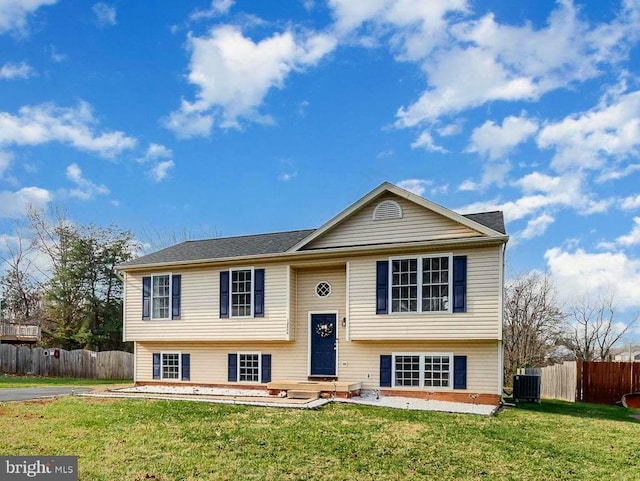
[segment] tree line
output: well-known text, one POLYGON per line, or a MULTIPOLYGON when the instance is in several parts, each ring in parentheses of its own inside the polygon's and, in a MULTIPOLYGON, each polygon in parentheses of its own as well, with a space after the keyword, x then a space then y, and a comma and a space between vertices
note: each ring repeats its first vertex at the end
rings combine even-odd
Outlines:
POLYGON ((535 271, 513 279, 505 285, 503 328, 504 366, 504 382, 508 385, 519 367, 540 367, 565 360, 604 361, 612 360, 615 347, 619 345, 629 330, 638 320, 637 312, 628 322, 621 322, 621 311, 616 304, 614 292, 602 295, 585 296, 561 303, 551 276, 535 271))
POLYGON ((113 226, 79 225, 71 222, 60 209, 49 214, 30 209, 25 223, 15 225, 14 234, 5 247, 5 252, 0 254, 4 269, 0 282, 3 316, 16 324, 41 326, 42 345, 71 349, 84 348, 94 350, 131 350, 122 340, 123 283, 116 270, 117 265, 133 258, 140 249, 131 232, 113 226))

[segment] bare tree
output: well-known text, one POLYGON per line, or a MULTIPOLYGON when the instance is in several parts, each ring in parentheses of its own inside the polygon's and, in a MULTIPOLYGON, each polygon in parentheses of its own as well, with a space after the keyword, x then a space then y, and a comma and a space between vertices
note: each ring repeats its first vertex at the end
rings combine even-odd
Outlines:
POLYGON ((25 234, 20 224, 14 223, 14 234, 5 244, 0 254, 0 265, 4 268, 0 280, 0 290, 2 294, 2 309, 0 315, 13 323, 31 325, 40 325, 43 317, 42 287, 39 280, 38 271, 33 261, 35 253, 35 245, 25 234))
POLYGON ((552 281, 548 275, 532 272, 515 279, 507 284, 505 291, 503 338, 504 354, 504 379, 506 384, 519 367, 541 366, 547 364, 550 357, 557 348, 562 329, 563 315, 558 302, 555 288, 552 281))
POLYGON ((142 229, 139 236, 139 240, 143 249, 146 253, 158 250, 183 242, 192 240, 216 238, 221 236, 217 229, 212 230, 205 226, 201 225, 195 228, 189 228, 185 226, 181 228, 172 230, 155 227, 142 229))
POLYGON ((587 361, 600 360, 610 360, 612 356, 612 348, 622 340, 632 326, 637 322, 639 316, 637 312, 627 324, 620 321, 620 313, 615 301, 615 295, 612 293, 594 298, 584 297, 574 302, 572 307, 567 311, 570 324, 566 338, 565 345, 574 353, 576 358, 587 361))

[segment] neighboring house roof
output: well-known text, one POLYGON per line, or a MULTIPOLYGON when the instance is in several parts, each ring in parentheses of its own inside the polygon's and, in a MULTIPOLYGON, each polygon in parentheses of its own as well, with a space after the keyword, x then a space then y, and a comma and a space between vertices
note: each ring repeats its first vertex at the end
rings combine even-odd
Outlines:
MULTIPOLYGON (((300 230, 232 237, 187 241, 135 259, 122 263, 120 267, 136 265, 157 264, 190 261, 207 260, 258 255, 275 254, 287 252, 292 246, 297 244, 316 231, 316 229, 300 230)), ((492 212, 468 214, 464 217, 504 234, 505 230, 502 212, 496 211, 492 212)))

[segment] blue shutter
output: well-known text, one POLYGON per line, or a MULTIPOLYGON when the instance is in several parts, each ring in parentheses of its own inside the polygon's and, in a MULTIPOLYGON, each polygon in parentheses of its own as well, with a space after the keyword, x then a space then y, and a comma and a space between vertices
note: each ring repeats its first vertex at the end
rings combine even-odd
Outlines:
POLYGON ((466 300, 467 268, 467 256, 453 256, 453 312, 466 312, 466 300))
POLYGON ((228 353, 228 382, 237 382, 238 378, 237 373, 237 353, 228 353))
POLYGON ((229 271, 221 271, 220 274, 220 318, 229 318, 229 288, 230 280, 229 271))
POLYGON ((180 319, 181 299, 181 275, 172 275, 172 319, 176 320, 180 319))
POLYGON ((389 261, 377 261, 376 282, 376 314, 388 314, 388 303, 389 261))
POLYGON ((190 354, 187 354, 183 353, 182 355, 181 353, 181 362, 182 374, 181 379, 184 381, 189 381, 190 379, 190 354))
POLYGON ((254 272, 254 317, 264 317, 264 303, 265 295, 264 291, 265 269, 255 269, 254 272))
POLYGON ((271 382, 271 354, 262 354, 261 359, 261 383, 267 383, 271 382))
POLYGON ((392 355, 380 355, 380 387, 392 387, 392 355))
POLYGON ((150 319, 151 305, 151 276, 143 277, 143 286, 142 309, 142 319, 146 320, 150 319))
POLYGON ((153 369, 152 373, 153 375, 153 379, 160 379, 161 377, 161 354, 159 353, 153 353, 153 369))
POLYGON ((467 389, 467 356, 454 356, 454 389, 467 389))

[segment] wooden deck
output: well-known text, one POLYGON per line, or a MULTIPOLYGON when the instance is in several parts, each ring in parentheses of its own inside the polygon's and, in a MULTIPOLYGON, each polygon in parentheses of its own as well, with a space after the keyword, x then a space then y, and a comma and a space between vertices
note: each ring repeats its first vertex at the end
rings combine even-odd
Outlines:
POLYGON ((361 389, 361 382, 351 381, 299 381, 283 380, 281 381, 274 381, 267 384, 267 388, 270 394, 276 395, 283 391, 316 391, 320 392, 321 397, 328 397, 332 396, 339 397, 348 398, 359 394, 361 389))

